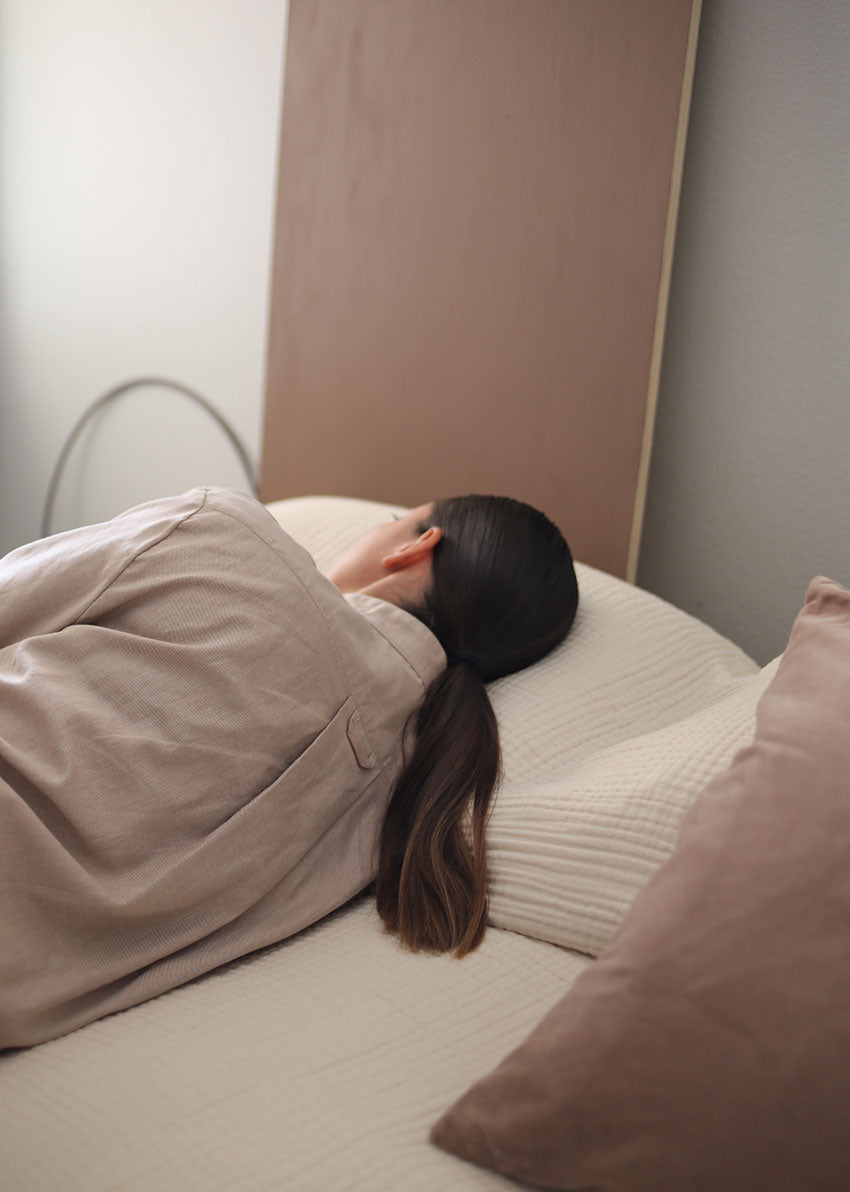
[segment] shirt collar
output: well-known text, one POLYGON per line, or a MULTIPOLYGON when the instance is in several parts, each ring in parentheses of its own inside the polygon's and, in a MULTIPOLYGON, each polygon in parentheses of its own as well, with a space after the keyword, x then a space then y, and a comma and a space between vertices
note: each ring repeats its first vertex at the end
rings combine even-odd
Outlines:
POLYGON ((426 689, 446 665, 446 655, 436 636, 414 615, 387 601, 362 593, 347 593, 345 598, 353 608, 364 616, 376 631, 390 643, 416 673, 426 689))

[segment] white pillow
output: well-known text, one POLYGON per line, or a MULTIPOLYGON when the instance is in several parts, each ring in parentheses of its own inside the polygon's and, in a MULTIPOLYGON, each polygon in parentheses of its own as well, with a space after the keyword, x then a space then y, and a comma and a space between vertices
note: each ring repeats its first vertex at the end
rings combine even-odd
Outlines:
POLYGON ((489 917, 490 923, 596 956, 608 945, 637 894, 653 874, 673 854, 683 816, 707 783, 730 765, 736 753, 754 739, 756 705, 776 669, 778 659, 758 673, 737 680, 728 694, 689 716, 653 732, 633 736, 567 765, 562 773, 539 780, 515 777, 501 785, 488 823, 489 917))
MULTIPOLYGON (((491 684, 489 691, 499 723, 504 772, 489 824, 490 922, 593 955, 605 946, 640 888, 672 851, 680 821, 701 788, 753 734, 755 704, 769 676, 732 643, 701 622, 655 596, 595 569, 576 563, 580 594, 577 621, 564 644, 535 666, 491 684)), ((339 497, 303 497, 273 503, 268 507, 282 526, 311 552, 322 570, 352 542, 405 507, 339 497)))

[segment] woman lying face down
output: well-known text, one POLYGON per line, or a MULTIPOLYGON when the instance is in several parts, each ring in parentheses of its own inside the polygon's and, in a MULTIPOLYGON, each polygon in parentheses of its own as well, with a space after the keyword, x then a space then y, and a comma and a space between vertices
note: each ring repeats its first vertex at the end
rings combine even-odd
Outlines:
POLYGON ((465 954, 483 937, 486 913, 485 820, 499 769, 498 734, 485 683, 535 662, 563 640, 575 616, 578 594, 569 548, 556 527, 532 508, 507 498, 471 496, 424 504, 361 538, 324 575, 259 502, 241 493, 206 488, 138 507, 100 526, 84 527, 21 548, 0 561, 0 807, 0 919, 7 934, 0 971, 0 1047, 39 1042, 146 999, 308 926, 374 881, 380 916, 408 947, 465 954))

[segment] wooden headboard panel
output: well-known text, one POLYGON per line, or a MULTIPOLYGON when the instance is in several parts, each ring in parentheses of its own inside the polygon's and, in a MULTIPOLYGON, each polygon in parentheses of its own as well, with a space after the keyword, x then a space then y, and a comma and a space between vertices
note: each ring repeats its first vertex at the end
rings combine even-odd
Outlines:
POLYGON ((687 0, 290 0, 261 483, 263 500, 303 494, 342 494, 410 504, 462 492, 494 492, 530 501, 559 522, 578 559, 618 575, 635 577, 699 7, 687 0))

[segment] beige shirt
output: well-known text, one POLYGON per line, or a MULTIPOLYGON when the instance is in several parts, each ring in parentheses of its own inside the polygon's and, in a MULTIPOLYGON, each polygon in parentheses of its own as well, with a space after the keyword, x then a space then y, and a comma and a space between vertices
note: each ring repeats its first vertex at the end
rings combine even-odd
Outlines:
POLYGON ((0 1048, 53 1038, 106 1013, 131 1006, 228 961, 297 932, 343 903, 373 880, 378 829, 401 761, 404 725, 446 660, 440 645, 423 623, 391 604, 366 596, 343 597, 259 503, 245 494, 208 488, 140 506, 103 525, 70 531, 19 549, 0 561, 0 1048))

